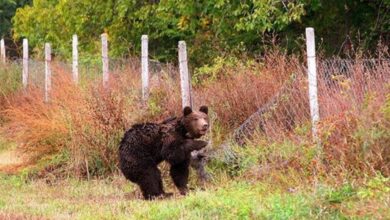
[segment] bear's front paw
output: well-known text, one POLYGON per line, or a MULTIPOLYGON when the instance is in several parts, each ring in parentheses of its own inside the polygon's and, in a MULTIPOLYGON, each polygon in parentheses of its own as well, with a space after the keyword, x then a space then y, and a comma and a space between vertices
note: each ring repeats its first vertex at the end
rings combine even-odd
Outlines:
POLYGON ((179 188, 179 191, 181 195, 186 195, 188 192, 189 191, 187 187, 183 187, 179 188))
POLYGON ((194 140, 192 146, 192 151, 196 150, 200 150, 207 146, 208 142, 207 141, 199 140, 194 140))

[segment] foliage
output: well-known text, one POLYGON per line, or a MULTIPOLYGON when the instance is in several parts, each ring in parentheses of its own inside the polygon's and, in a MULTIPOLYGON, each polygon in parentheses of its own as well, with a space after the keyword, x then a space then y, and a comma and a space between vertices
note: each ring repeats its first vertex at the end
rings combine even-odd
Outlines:
POLYGON ((32 5, 28 5, 18 10, 13 20, 15 40, 27 36, 33 48, 43 48, 43 43, 49 41, 53 43, 56 54, 63 57, 70 57, 70 41, 72 34, 79 34, 80 50, 85 55, 94 55, 99 54, 100 34, 104 32, 108 33, 110 37, 110 51, 112 56, 124 56, 138 54, 140 50, 140 38, 142 34, 148 34, 150 41, 150 53, 153 58, 164 61, 175 61, 177 54, 177 41, 182 40, 188 41, 190 62, 196 67, 209 63, 216 57, 223 57, 227 55, 248 54, 252 56, 265 51, 269 45, 278 44, 289 51, 296 50, 301 51, 303 42, 303 29, 308 26, 313 26, 316 30, 320 47, 330 54, 351 55, 359 48, 366 49, 373 49, 380 40, 385 44, 390 41, 390 12, 390 0, 372 1, 333 0, 329 1, 309 0, 280 1, 276 0, 253 0, 237 1, 229 0, 207 1, 185 1, 181 0, 143 1, 136 0, 128 1, 111 0, 102 2, 98 4, 91 0, 34 0, 32 5))
POLYGON ((317 36, 319 36, 320 48, 332 55, 340 55, 353 56, 356 52, 360 52, 359 50, 375 52, 378 42, 382 41, 386 45, 390 40, 390 0, 372 1, 338 0, 329 0, 325 1, 317 0, 306 0, 311 3, 306 9, 307 15, 302 18, 302 23, 298 26, 302 29, 306 26, 310 26, 315 27, 317 36))
POLYGON ((111 49, 112 55, 120 56, 139 51, 141 34, 149 34, 151 53, 153 57, 163 60, 173 60, 176 55, 177 41, 186 40, 190 46, 189 50, 190 56, 196 63, 203 62, 217 54, 229 52, 256 51, 265 33, 273 31, 281 31, 292 22, 298 21, 304 13, 303 4, 300 0, 287 3, 274 0, 248 0, 239 2, 221 0, 216 2, 204 1, 195 1, 169 0, 147 2, 143 1, 123 1, 111 0, 96 4, 92 1, 78 0, 73 1, 59 0, 35 0, 32 6, 27 6, 18 10, 14 20, 14 38, 28 37, 33 47, 42 46, 44 42, 49 41, 53 43, 59 55, 64 56, 69 56, 71 35, 75 33, 79 35, 82 50, 93 54, 98 52, 99 38, 100 33, 106 32, 110 35, 111 49))
POLYGON ((327 173, 336 172, 343 172, 343 170, 348 170, 350 175, 362 173, 371 173, 375 171, 379 171, 386 176, 390 175, 390 161, 388 144, 390 140, 390 126, 389 121, 386 117, 385 113, 389 104, 389 100, 381 100, 380 95, 376 94, 373 96, 368 93, 366 96, 367 105, 361 111, 351 111, 330 117, 326 120, 322 121, 320 127, 324 152, 324 161, 327 167, 326 170, 327 173))
POLYGON ((233 69, 236 65, 240 65, 241 64, 237 58, 233 57, 224 57, 218 56, 214 58, 210 64, 207 64, 199 68, 197 68, 192 76, 192 80, 191 82, 195 84, 202 85, 207 84, 207 82, 213 81, 229 76, 227 69, 233 69))
POLYGON ((12 25, 11 20, 15 13, 16 9, 25 5, 29 4, 32 0, 4 0, 0 1, 0 38, 11 35, 10 30, 11 32, 11 27, 12 25))

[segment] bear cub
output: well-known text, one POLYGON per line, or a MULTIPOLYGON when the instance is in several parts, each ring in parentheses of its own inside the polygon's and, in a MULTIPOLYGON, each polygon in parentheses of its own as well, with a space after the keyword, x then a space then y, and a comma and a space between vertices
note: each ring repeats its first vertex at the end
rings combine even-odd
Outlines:
POLYGON ((202 106, 198 111, 194 111, 189 107, 183 108, 183 116, 166 123, 145 123, 133 125, 125 134, 119 146, 119 155, 120 169, 127 179, 139 185, 144 198, 149 200, 159 197, 167 197, 173 194, 164 192, 160 170, 158 168, 158 164, 165 160, 170 164, 170 175, 175 185, 183 196, 188 192, 187 186, 189 174, 189 168, 191 157, 191 152, 197 150, 204 148, 208 142, 196 139, 206 134, 209 127, 208 110, 208 106, 202 106))

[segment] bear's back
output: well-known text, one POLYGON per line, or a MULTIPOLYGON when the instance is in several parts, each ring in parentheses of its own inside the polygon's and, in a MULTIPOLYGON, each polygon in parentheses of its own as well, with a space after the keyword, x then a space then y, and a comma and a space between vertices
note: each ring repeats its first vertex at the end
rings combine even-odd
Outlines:
POLYGON ((121 159, 124 159, 130 162, 134 157, 134 160, 146 159, 159 160, 158 156, 159 157, 161 149, 161 140, 160 125, 153 123, 134 124, 125 134, 120 144, 119 148, 119 152, 121 159))

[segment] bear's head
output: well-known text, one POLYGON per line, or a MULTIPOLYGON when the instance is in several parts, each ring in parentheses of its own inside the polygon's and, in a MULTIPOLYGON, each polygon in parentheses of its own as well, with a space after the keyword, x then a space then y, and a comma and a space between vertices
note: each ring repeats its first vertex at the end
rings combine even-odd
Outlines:
POLYGON ((185 107, 183 110, 183 117, 182 121, 185 128, 188 133, 187 134, 189 137, 194 138, 199 138, 207 133, 209 126, 208 107, 206 106, 201 106, 199 110, 200 111, 195 111, 190 107, 185 107))

